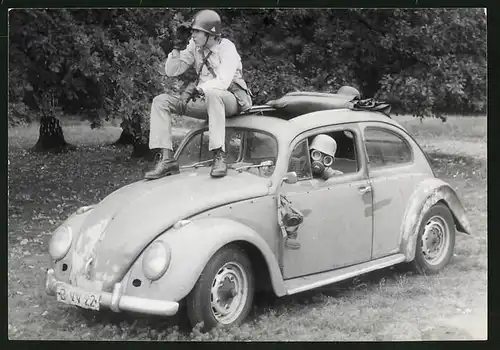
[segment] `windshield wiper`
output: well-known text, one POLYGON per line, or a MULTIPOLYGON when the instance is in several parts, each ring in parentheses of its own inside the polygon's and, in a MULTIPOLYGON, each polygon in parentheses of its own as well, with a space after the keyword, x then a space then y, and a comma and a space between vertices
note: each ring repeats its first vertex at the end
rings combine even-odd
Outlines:
POLYGON ((269 161, 264 161, 259 164, 251 165, 247 165, 236 168, 234 170, 241 172, 244 170, 246 170, 252 168, 257 168, 273 166, 274 164, 275 163, 271 160, 267 160, 269 161))
POLYGON ((205 166, 214 161, 212 160, 214 159, 210 159, 208 160, 202 161, 191 164, 190 165, 182 166, 181 169, 192 168, 196 168, 205 166))

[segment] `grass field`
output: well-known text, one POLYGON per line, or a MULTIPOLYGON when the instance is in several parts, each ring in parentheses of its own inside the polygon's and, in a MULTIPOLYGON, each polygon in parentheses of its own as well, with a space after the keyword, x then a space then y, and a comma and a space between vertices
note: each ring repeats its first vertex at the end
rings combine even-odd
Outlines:
POLYGON ((130 159, 130 149, 110 146, 119 136, 120 130, 116 125, 109 124, 100 129, 90 130, 86 123, 63 124, 66 139, 79 147, 76 151, 59 155, 35 154, 27 151, 37 140, 38 126, 9 129, 8 172, 9 200, 8 231, 8 335, 10 339, 87 340, 256 340, 264 341, 313 340, 347 341, 484 339, 486 335, 487 285, 487 235, 486 140, 487 118, 450 117, 446 123, 436 120, 426 120, 422 123, 409 117, 394 117, 406 127, 428 152, 437 175, 447 181, 456 189, 466 208, 474 232, 474 236, 458 235, 455 254, 451 264, 440 274, 429 277, 388 269, 301 294, 278 299, 268 295, 258 295, 249 320, 239 328, 215 330, 207 334, 187 330, 184 318, 178 316, 167 319, 149 318, 106 312, 95 314, 60 304, 44 293, 45 270, 49 264, 47 246, 51 231, 78 207, 96 202, 115 189, 139 179, 151 163, 141 160, 130 159))

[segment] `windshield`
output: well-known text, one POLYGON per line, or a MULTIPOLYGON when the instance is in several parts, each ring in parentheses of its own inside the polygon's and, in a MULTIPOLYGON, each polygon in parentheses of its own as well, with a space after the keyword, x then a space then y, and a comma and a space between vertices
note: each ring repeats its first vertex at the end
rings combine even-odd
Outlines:
MULTIPOLYGON (((278 148, 276 139, 271 135, 261 131, 236 128, 226 128, 225 146, 226 148, 226 161, 229 168, 250 172, 259 176, 268 177, 272 175, 276 164, 278 148), (267 161, 272 161, 273 166, 258 166, 267 161)), ((208 130, 201 130, 192 136, 181 150, 179 154, 178 161, 181 168, 200 166, 211 166, 210 160, 213 159, 213 153, 208 149, 209 143, 208 130)))

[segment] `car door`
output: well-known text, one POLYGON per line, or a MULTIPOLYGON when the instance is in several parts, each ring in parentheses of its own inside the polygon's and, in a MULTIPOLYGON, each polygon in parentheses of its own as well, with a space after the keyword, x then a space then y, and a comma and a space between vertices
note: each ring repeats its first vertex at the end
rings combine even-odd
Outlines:
MULTIPOLYGON (((318 132, 310 133, 292 143, 290 161, 288 170, 297 172, 299 181, 294 184, 283 184, 280 191, 288 200, 294 209, 298 209, 303 214, 304 218, 298 229, 298 239, 300 243, 300 249, 295 249, 284 248, 283 257, 283 272, 286 279, 317 273, 363 262, 369 261, 371 257, 372 235, 372 223, 371 208, 372 200, 369 182, 366 172, 366 165, 362 158, 356 160, 357 164, 352 172, 344 171, 344 175, 337 176, 326 181, 312 178, 309 154, 309 142, 318 132)), ((323 132, 349 130, 354 137, 353 141, 358 155, 362 145, 358 127, 354 124, 348 126, 327 129, 323 132)))
POLYGON ((373 248, 372 259, 378 258, 399 252, 400 248, 400 237, 403 218, 409 198, 419 183, 430 174, 421 170, 427 167, 422 167, 421 160, 412 153, 412 147, 416 146, 413 140, 393 126, 381 123, 372 122, 361 124, 368 163, 368 172, 373 194, 373 248))

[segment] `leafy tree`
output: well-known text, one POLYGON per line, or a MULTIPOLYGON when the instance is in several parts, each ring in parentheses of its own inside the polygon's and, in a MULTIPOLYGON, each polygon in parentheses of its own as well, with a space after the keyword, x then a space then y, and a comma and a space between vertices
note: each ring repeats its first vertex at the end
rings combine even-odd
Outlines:
POLYGON ((388 100, 403 113, 410 113, 420 117, 432 115, 440 116, 444 113, 468 113, 485 111, 486 83, 486 19, 481 9, 435 9, 407 10, 397 9, 395 10, 357 10, 353 11, 369 31, 369 40, 365 41, 372 44, 355 56, 368 58, 369 67, 358 66, 357 79, 364 81, 363 86, 379 98, 388 100), (372 78, 367 71, 375 67, 372 78))
MULTIPOLYGON (((311 9, 219 9, 224 24, 223 35, 234 42, 243 60, 244 76, 255 95, 254 104, 260 104, 294 90, 336 91, 342 85, 356 86, 364 96, 389 100, 396 111, 422 117, 447 113, 485 112, 486 103, 486 19, 482 9, 462 9, 369 9, 337 10, 311 9)), ((179 93, 186 82, 193 79, 194 70, 179 78, 166 78, 164 74, 165 51, 170 52, 173 29, 181 22, 192 17, 196 9, 105 9, 15 10, 10 12, 10 48, 9 123, 34 120, 31 115, 22 115, 23 104, 41 121, 39 148, 65 149, 67 144, 53 119, 65 114, 79 114, 90 121, 92 127, 98 127, 102 119, 121 118, 123 131, 118 143, 131 143, 134 147, 133 155, 141 156, 148 153, 149 109, 154 96, 164 92, 179 93)))
POLYGON ((59 106, 73 106, 80 105, 80 109, 95 110, 98 106, 98 87, 93 76, 93 72, 88 72, 86 76, 73 67, 77 64, 85 65, 87 56, 86 48, 82 43, 88 40, 86 29, 70 20, 69 13, 64 10, 49 14, 46 10, 28 11, 17 11, 11 11, 11 36, 10 75, 15 87, 11 88, 10 102, 18 102, 22 100, 26 106, 40 115, 40 138, 35 149, 46 149, 61 151, 67 147, 58 121, 56 117, 60 110, 59 106), (82 41, 73 39, 79 35, 82 41))

